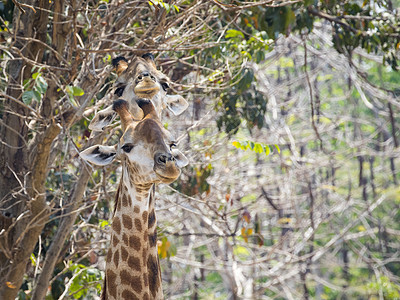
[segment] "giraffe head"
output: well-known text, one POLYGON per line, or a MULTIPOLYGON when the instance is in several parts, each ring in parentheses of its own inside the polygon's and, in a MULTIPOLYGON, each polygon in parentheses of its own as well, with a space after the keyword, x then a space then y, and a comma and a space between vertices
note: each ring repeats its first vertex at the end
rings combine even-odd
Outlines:
POLYGON ((88 148, 80 153, 82 158, 97 165, 106 165, 111 163, 115 158, 119 158, 128 171, 132 183, 138 184, 163 182, 164 183, 170 183, 176 180, 180 174, 180 169, 188 163, 187 159, 175 146, 174 142, 171 138, 171 134, 163 127, 159 119, 153 104, 150 100, 141 98, 136 100, 136 103, 141 110, 143 117, 140 121, 136 121, 133 117, 129 109, 129 104, 124 100, 116 100, 113 105, 113 110, 120 116, 123 134, 118 145, 114 146, 108 146, 96 145, 88 148))
MULTIPOLYGON (((168 77, 156 68, 153 55, 148 53, 140 57, 134 57, 130 62, 123 57, 118 57, 112 60, 118 77, 116 84, 115 95, 121 99, 127 100, 128 108, 135 120, 141 120, 143 117, 143 112, 136 103, 136 100, 141 98, 148 99, 153 103, 156 114, 160 118, 163 109, 168 108, 174 115, 178 115, 185 111, 188 106, 187 102, 181 95, 167 95, 170 81, 168 77)), ((89 125, 90 130, 100 131, 109 124, 110 124, 116 115, 114 111, 109 107, 97 113, 89 125)))

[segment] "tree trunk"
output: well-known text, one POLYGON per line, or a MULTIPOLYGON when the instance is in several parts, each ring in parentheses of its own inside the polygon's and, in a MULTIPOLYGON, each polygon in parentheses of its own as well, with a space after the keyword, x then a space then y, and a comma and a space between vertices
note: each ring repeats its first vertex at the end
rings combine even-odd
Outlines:
POLYGON ((8 97, 4 105, 4 111, 0 130, 2 138, 7 142, 0 145, 0 196, 3 219, 0 238, 3 245, 0 254, 0 299, 15 299, 24 276, 27 263, 48 216, 48 208, 45 201, 45 180, 47 173, 47 165, 52 142, 60 131, 60 126, 51 118, 41 118, 35 132, 29 132, 27 124, 30 117, 30 110, 20 102, 23 91, 22 82, 31 77, 31 68, 30 61, 35 61, 41 63, 44 49, 42 42, 46 41, 49 1, 39 0, 37 1, 24 1, 27 5, 38 8, 43 8, 36 11, 26 6, 14 10, 14 27, 16 39, 16 48, 13 59, 8 66, 9 79, 7 93, 8 97), (33 41, 33 37, 40 42, 33 41), (27 44, 27 39, 31 39, 27 44))

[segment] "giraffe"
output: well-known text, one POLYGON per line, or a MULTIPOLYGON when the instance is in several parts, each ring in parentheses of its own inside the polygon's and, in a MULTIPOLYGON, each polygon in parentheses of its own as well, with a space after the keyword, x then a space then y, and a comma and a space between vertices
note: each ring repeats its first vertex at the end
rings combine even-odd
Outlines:
MULTIPOLYGON (((143 118, 142 111, 136 104, 136 99, 143 98, 151 100, 153 104, 158 117, 161 118, 162 109, 168 108, 174 115, 178 115, 187 109, 188 103, 181 95, 168 95, 167 92, 169 88, 169 78, 157 69, 154 61, 154 57, 151 53, 147 53, 140 57, 134 57, 130 62, 122 56, 113 59, 112 63, 118 76, 115 84, 116 86, 114 94, 120 99, 126 100, 129 106, 129 110, 135 119, 139 120, 143 118)), ((110 105, 96 114, 89 125, 89 129, 96 131, 101 131, 112 122, 117 115, 110 105)))
POLYGON ((117 157, 121 160, 122 170, 122 176, 116 194, 115 206, 112 219, 110 248, 107 255, 105 277, 103 286, 102 299, 112 300, 127 299, 163 299, 162 281, 157 249, 157 243, 156 220, 154 200, 154 183, 170 183, 177 179, 180 174, 180 169, 188 163, 187 159, 175 146, 171 141, 166 141, 167 136, 152 102, 146 99, 137 99, 136 103, 144 115, 141 121, 135 121, 130 112, 128 102, 121 100, 114 102, 112 108, 120 116, 123 134, 118 146, 109 146, 95 145, 79 153, 83 159, 98 165, 106 165, 112 162, 117 157))

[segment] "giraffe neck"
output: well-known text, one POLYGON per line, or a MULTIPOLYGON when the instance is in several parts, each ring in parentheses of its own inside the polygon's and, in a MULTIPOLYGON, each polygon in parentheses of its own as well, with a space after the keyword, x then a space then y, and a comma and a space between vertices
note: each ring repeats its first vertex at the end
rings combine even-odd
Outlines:
POLYGON ((131 183, 132 181, 124 174, 117 191, 114 215, 112 221, 112 227, 111 242, 107 257, 105 282, 104 286, 105 292, 103 298, 109 300, 116 299, 163 299, 161 274, 157 249, 157 242, 156 219, 154 207, 154 188, 153 184, 135 185, 131 183))

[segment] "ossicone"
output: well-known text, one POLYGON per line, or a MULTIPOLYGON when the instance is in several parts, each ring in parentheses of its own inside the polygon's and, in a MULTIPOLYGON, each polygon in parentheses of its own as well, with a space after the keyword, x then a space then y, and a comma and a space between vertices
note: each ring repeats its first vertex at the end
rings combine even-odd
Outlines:
POLYGON ((115 68, 116 67, 122 62, 128 63, 127 59, 124 57, 122 56, 118 56, 120 57, 117 57, 113 59, 112 60, 112 64, 115 68))
POLYGON ((123 109, 129 110, 129 106, 128 102, 122 99, 119 99, 113 102, 113 104, 112 109, 117 112, 122 110, 123 109))

